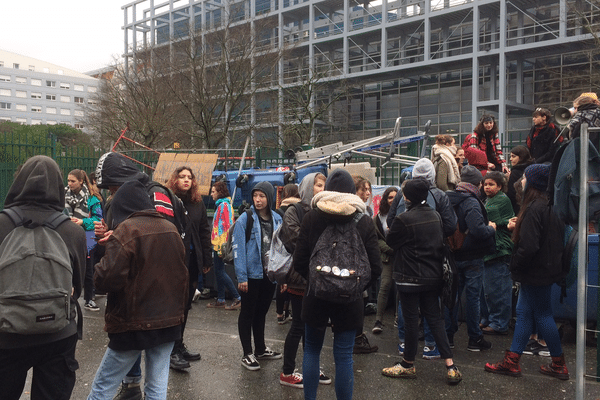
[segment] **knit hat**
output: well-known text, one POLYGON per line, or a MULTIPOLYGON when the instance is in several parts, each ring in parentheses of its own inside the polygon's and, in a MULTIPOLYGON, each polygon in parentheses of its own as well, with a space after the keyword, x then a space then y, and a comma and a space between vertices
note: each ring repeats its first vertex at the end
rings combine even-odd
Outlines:
POLYGON ((479 186, 483 178, 481 173, 478 169, 471 165, 467 165, 462 168, 461 173, 461 181, 469 183, 475 186, 479 186))
POLYGON ((403 195, 414 205, 421 204, 426 201, 428 194, 429 190, 429 186, 427 182, 423 179, 411 179, 406 182, 402 190, 403 195))
POLYGON ((526 187, 531 187, 538 190, 543 191, 547 190, 548 183, 550 170, 550 166, 542 164, 533 164, 526 168, 524 172, 526 179, 526 187))
POLYGON ((325 190, 330 191, 334 191, 344 193, 356 194, 356 188, 352 177, 345 169, 338 168, 331 173, 327 179, 325 185, 325 190))
POLYGON ((598 100, 597 94, 593 92, 584 92, 586 93, 582 93, 579 97, 589 97, 593 99, 594 100, 598 100))
POLYGON ((435 183, 435 168, 431 160, 427 158, 420 158, 414 165, 412 173, 412 177, 415 178, 422 177, 432 185, 436 184, 435 183))

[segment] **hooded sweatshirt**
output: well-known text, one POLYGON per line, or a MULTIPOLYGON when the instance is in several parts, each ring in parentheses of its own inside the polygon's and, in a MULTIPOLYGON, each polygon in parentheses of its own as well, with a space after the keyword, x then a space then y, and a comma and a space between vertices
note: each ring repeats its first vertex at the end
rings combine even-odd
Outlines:
MULTIPOLYGON (((47 156, 34 156, 26 161, 16 175, 5 200, 5 208, 20 207, 29 219, 36 223, 43 223, 55 212, 62 212, 65 204, 65 194, 61 172, 56 162, 47 156)), ((73 273, 73 286, 74 292, 71 298, 71 324, 57 333, 41 335, 0 334, 0 348, 18 348, 50 343, 72 336, 77 332, 76 319, 76 300, 80 296, 85 268, 86 252, 85 232, 78 225, 67 221, 58 226, 56 231, 63 239, 69 251, 73 273)), ((8 216, 0 213, 0 244, 15 226, 8 216)))

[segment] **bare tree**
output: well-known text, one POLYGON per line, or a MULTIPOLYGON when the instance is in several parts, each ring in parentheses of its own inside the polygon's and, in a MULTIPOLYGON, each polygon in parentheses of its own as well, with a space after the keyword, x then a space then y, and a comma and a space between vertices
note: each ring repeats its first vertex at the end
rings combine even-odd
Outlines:
POLYGON ((181 107, 173 96, 170 82, 171 78, 169 66, 161 62, 162 57, 155 57, 153 48, 146 51, 139 51, 136 57, 126 69, 122 63, 114 62, 114 73, 111 79, 103 79, 98 91, 91 99, 91 104, 85 106, 86 110, 84 123, 99 135, 98 140, 105 146, 116 140, 124 128, 130 126, 127 136, 149 147, 161 148, 169 146, 182 138, 181 107))

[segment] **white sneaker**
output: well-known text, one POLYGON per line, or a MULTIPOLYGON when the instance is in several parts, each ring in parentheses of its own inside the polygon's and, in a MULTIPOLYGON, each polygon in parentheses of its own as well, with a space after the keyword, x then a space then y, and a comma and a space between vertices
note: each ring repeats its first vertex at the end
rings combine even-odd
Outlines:
POLYGON ((193 297, 192 302, 196 302, 202 293, 197 289, 196 289, 193 297))

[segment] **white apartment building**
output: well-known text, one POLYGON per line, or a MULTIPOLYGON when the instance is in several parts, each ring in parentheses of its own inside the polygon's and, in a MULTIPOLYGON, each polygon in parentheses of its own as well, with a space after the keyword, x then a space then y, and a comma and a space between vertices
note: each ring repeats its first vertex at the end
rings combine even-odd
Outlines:
POLYGON ((91 96, 98 90, 99 80, 84 74, 43 61, 6 51, 0 49, 0 121, 10 121, 29 125, 42 124, 66 124, 83 130, 85 128, 81 122, 84 116, 83 104, 92 104, 91 96))

